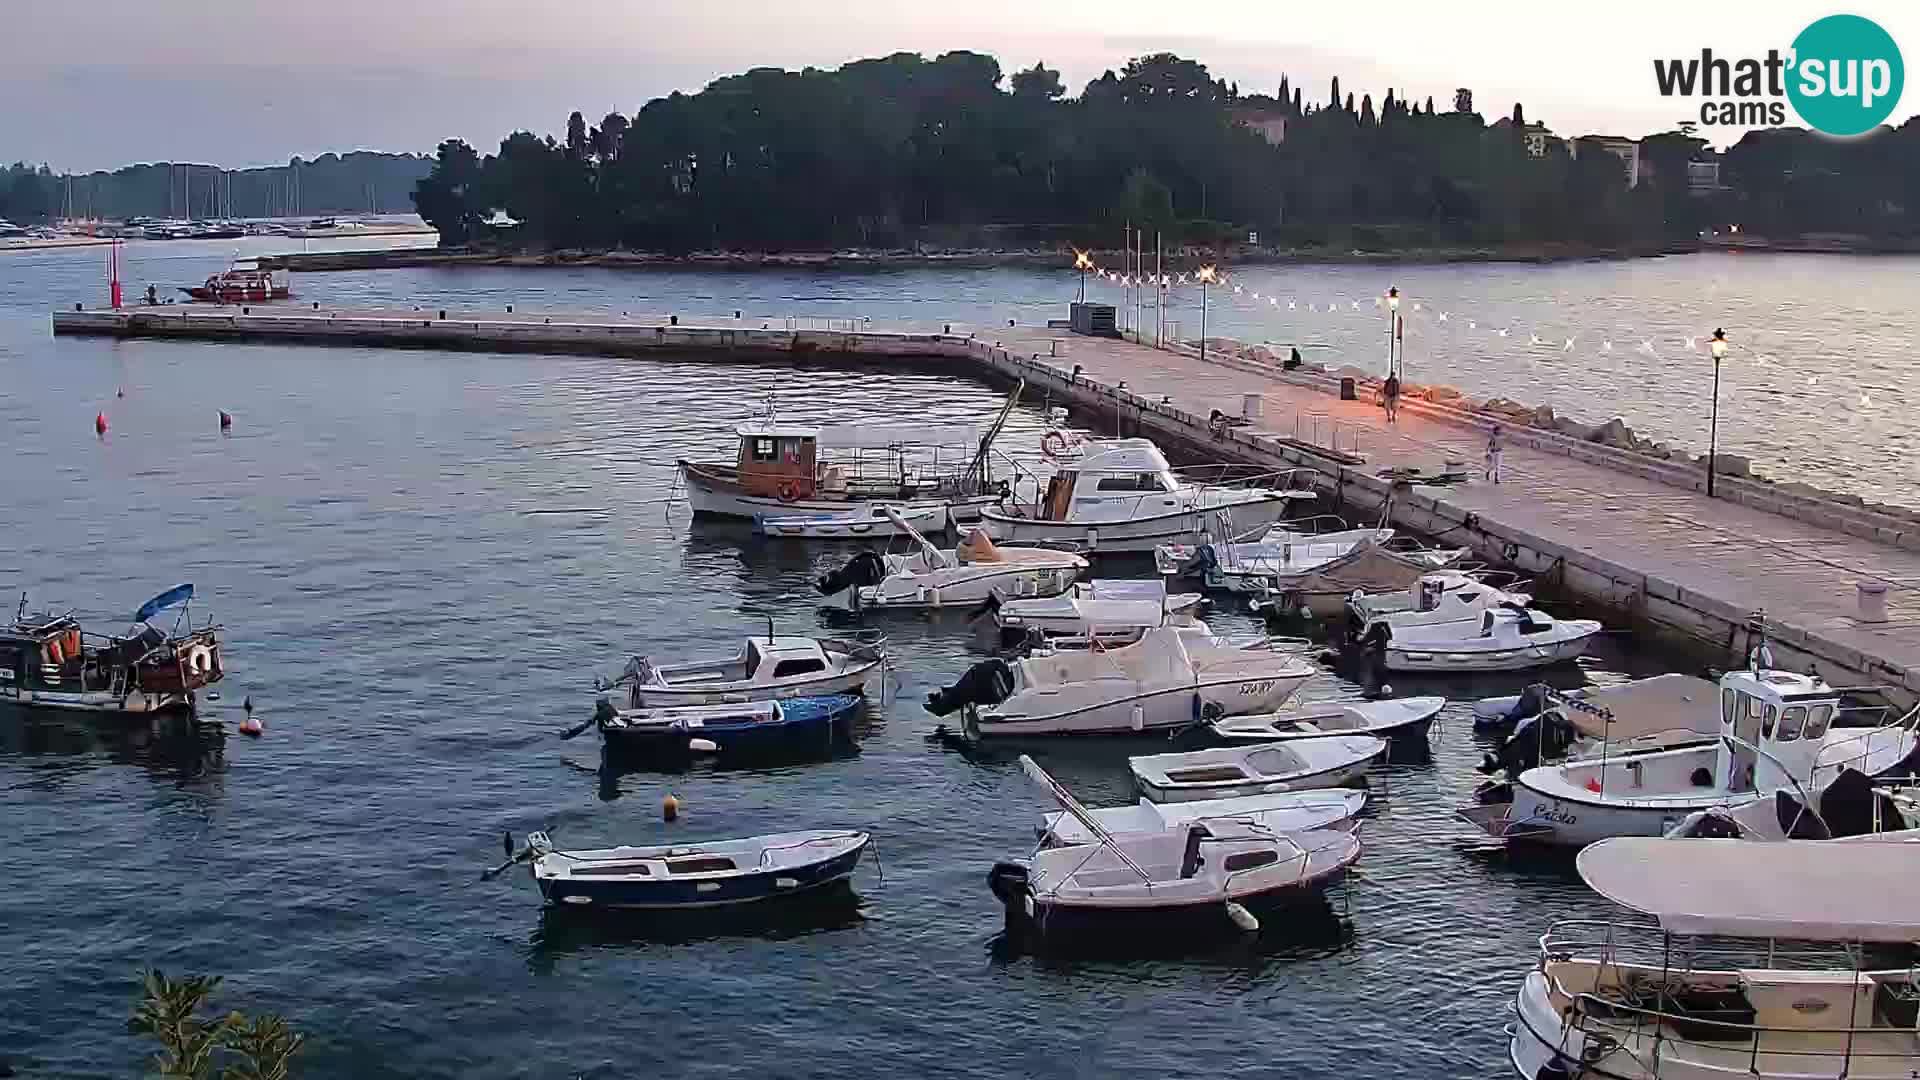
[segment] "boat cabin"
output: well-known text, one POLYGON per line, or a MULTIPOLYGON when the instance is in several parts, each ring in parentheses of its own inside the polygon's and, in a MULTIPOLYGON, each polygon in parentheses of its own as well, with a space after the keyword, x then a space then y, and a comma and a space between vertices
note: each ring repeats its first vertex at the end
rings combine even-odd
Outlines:
MULTIPOLYGON (((21 620, 0 631, 0 691, 54 691, 72 693, 92 691, 126 692, 138 675, 141 688, 173 693, 185 689, 186 677, 178 675, 165 687, 167 672, 159 667, 139 666, 169 643, 164 633, 145 625, 132 637, 85 642, 79 622, 63 616, 21 620)), ((217 663, 217 652, 208 649, 208 665, 217 663)))
POLYGON ((1839 693, 1817 676, 1779 670, 1746 670, 1726 673, 1720 681, 1720 732, 1733 740, 1721 739, 1715 765, 1716 779, 1724 790, 1735 792, 1771 791, 1810 781, 1825 738, 1839 708, 1839 693))
POLYGON ((751 638, 746 645, 746 675, 754 683, 769 683, 831 671, 833 664, 816 639, 804 637, 751 638))
POLYGON ((771 424, 751 424, 738 427, 739 442, 737 473, 739 485, 747 494, 789 500, 812 498, 817 489, 818 428, 771 424))
POLYGON ((1051 479, 1035 516, 1044 521, 1126 520, 1147 514, 1166 512, 1178 507, 1182 485, 1158 447, 1145 438, 1088 441, 1080 458, 1064 466, 1051 479))
POLYGON ((973 470, 982 434, 969 426, 797 425, 758 421, 737 427, 736 481, 745 494, 791 501, 810 499, 900 499, 953 498, 984 486, 984 472, 976 480, 973 470), (940 448, 960 448, 957 454, 950 449, 944 464, 940 448))

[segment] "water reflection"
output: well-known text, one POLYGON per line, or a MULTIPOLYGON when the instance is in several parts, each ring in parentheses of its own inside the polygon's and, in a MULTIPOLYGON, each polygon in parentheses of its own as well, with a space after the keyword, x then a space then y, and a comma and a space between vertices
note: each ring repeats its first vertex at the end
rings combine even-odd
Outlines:
POLYGON ((52 716, 34 711, 0 705, 0 755, 23 757, 36 776, 27 786, 57 787, 65 778, 102 764, 135 765, 154 777, 181 787, 204 785, 225 772, 227 731, 223 723, 183 713, 167 713, 131 720, 52 716))
POLYGON ((1107 932, 1064 937, 1040 936, 1024 923, 1009 921, 989 943, 988 953, 994 964, 1009 965, 1028 958, 1038 967, 1051 971, 1100 970, 1123 971, 1148 967, 1236 968, 1254 974, 1276 964, 1323 958, 1338 954, 1356 943, 1344 885, 1317 899, 1260 910, 1260 929, 1252 934, 1234 928, 1224 917, 1206 930, 1183 926, 1179 933, 1155 932, 1154 923, 1144 920, 1136 933, 1107 932))
POLYGON ((829 931, 852 929, 865 923, 864 901, 852 884, 845 882, 779 901, 697 910, 599 911, 549 907, 542 908, 538 925, 528 939, 528 966, 537 973, 550 974, 557 958, 607 949, 635 949, 663 945, 682 945, 724 938, 753 938, 771 941, 785 941, 829 931))

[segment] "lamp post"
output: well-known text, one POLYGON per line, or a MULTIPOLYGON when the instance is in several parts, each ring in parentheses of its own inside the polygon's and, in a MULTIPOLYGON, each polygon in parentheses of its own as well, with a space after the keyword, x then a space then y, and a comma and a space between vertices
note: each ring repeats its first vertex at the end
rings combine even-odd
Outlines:
POLYGON ((1216 280, 1216 268, 1212 265, 1203 266, 1195 276, 1202 286, 1203 298, 1200 337, 1200 361, 1205 362, 1207 340, 1206 336, 1207 300, 1207 290, 1209 285, 1216 280))
POLYGON ((1389 313, 1389 347, 1387 376, 1392 377, 1395 373, 1395 342, 1400 296, 1396 287, 1391 285, 1386 295, 1386 300, 1389 313))
POLYGON ((1710 419, 1710 442, 1708 459, 1706 492, 1710 498, 1714 496, 1717 465, 1717 410, 1721 371, 1721 363, 1729 347, 1723 328, 1715 328, 1710 341, 1710 351, 1714 361, 1714 373, 1710 419))
POLYGON ((1076 250, 1075 255, 1075 267, 1080 273, 1080 283, 1079 302, 1085 304, 1086 279, 1087 272, 1093 267, 1093 263, 1086 251, 1076 250))

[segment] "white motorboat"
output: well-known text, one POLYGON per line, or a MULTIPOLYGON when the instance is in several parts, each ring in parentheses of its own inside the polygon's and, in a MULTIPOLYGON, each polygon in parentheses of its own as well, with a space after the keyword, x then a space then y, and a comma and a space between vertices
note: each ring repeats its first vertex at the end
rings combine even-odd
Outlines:
POLYGON ((1264 649, 1234 649, 1196 643, 1175 628, 1163 627, 1145 633, 1137 643, 1120 647, 1053 651, 1012 662, 996 657, 976 664, 953 685, 929 694, 926 707, 938 716, 965 709, 965 731, 977 737, 1124 734, 1179 728, 1217 716, 1274 710, 1317 672, 1295 655, 1264 649))
POLYGON ((1720 731, 1718 711, 1719 690, 1714 682, 1694 676, 1670 673, 1607 687, 1589 687, 1565 693, 1538 683, 1519 696, 1483 700, 1475 706, 1477 728, 1484 717, 1490 730, 1512 722, 1512 732, 1484 761, 1479 771, 1517 776, 1529 768, 1555 761, 1635 754, 1714 742, 1720 731))
POLYGON ((835 540, 887 539, 902 534, 889 515, 890 511, 922 533, 943 531, 949 520, 946 505, 918 505, 894 506, 874 504, 859 510, 836 513, 760 514, 754 517, 755 531, 772 538, 835 540))
POLYGON ((1000 602, 994 616, 1005 638, 1070 636, 1119 644, 1136 640, 1144 631, 1164 625, 1199 626, 1198 611, 1204 598, 1198 593, 1168 595, 1164 581, 1097 579, 1075 584, 1060 596, 1000 602))
POLYGON ((1603 626, 1595 620, 1559 620, 1530 606, 1531 596, 1503 591, 1460 572, 1444 571, 1423 576, 1405 593, 1357 594, 1349 600, 1350 631, 1386 670, 1460 672, 1512 671, 1544 666, 1580 657, 1603 626))
POLYGON ((583 850, 557 850, 546 832, 531 832, 520 852, 511 852, 507 866, 525 861, 547 905, 598 909, 695 910, 777 901, 839 886, 850 878, 871 839, 868 833, 851 830, 808 830, 725 840, 583 850))
POLYGON ((1756 844, 1741 840, 1608 839, 1579 853, 1577 871, 1594 892, 1646 919, 1576 919, 1555 924, 1540 939, 1538 961, 1521 983, 1507 1053, 1519 1080, 1590 1077, 1624 1080, 1805 1080, 1810 1077, 1904 1080, 1920 1073, 1920 1045, 1915 1034, 1920 981, 1904 960, 1891 970, 1866 967, 1872 958, 1908 950, 1920 935, 1913 897, 1920 894, 1920 843, 1867 839, 1851 842, 1756 844))
POLYGON ((1496 838, 1576 847, 1614 836, 1661 836, 1696 811, 1742 805, 1784 788, 1809 793, 1824 787, 1849 768, 1873 777, 1901 765, 1914 755, 1920 709, 1899 722, 1869 729, 1829 730, 1840 708, 1839 693, 1817 677, 1789 671, 1760 669, 1729 672, 1720 679, 1718 737, 1713 743, 1635 754, 1592 757, 1528 769, 1508 784, 1484 790, 1480 802, 1459 812, 1464 819, 1496 838))
MULTIPOLYGON (((1088 810, 1098 824, 1111 834, 1158 833, 1196 821, 1228 820, 1276 834, 1325 829, 1353 831, 1368 797, 1361 790, 1319 789, 1163 804, 1142 798, 1136 804, 1088 810)), ((1096 842, 1096 838, 1065 811, 1044 815, 1036 831, 1047 845, 1066 845, 1096 842)))
POLYGON ((1114 835, 1025 755, 1021 766, 1047 789, 1095 843, 1041 848, 1026 859, 997 862, 989 875, 989 887, 1005 908, 1008 922, 1057 941, 1088 933, 1110 942, 1112 933, 1132 926, 1184 927, 1257 931, 1261 924, 1256 911, 1318 901, 1327 887, 1340 880, 1361 854, 1359 839, 1349 831, 1319 830, 1277 834, 1225 819, 1191 821, 1155 832, 1114 835))
POLYGON ((1354 701, 1334 700, 1297 703, 1277 712, 1226 717, 1212 722, 1211 729, 1216 736, 1231 743, 1259 743, 1321 738, 1338 735, 1368 735, 1386 739, 1414 737, 1424 738, 1434 719, 1448 701, 1436 695, 1376 701, 1354 701))
POLYGON ((736 427, 737 452, 733 461, 678 461, 678 481, 695 516, 787 520, 812 516, 870 518, 875 507, 886 505, 920 521, 923 513, 938 515, 926 525, 931 532, 945 530, 950 522, 977 521, 981 508, 1006 497, 1011 488, 989 476, 989 449, 1007 414, 985 430, 967 425, 792 424, 775 420, 770 402, 765 419, 736 427))
POLYGON ((749 638, 734 656, 713 660, 657 665, 641 655, 631 658, 620 676, 610 682, 596 681, 596 690, 626 689, 626 707, 716 704, 862 693, 867 680, 879 671, 885 656, 879 645, 831 638, 776 636, 749 638))
POLYGON ((1079 459, 1064 462, 1036 503, 1027 506, 1011 501, 982 510, 982 518, 995 537, 1003 541, 1067 544, 1098 552, 1150 552, 1159 544, 1200 537, 1204 524, 1222 510, 1229 510, 1240 528, 1253 529, 1280 521, 1293 501, 1314 498, 1312 491, 1198 484, 1179 479, 1157 446, 1145 438, 1088 441, 1079 459))
POLYGON ((890 508, 883 508, 901 534, 917 546, 910 555, 881 554, 870 550, 859 552, 840 569, 819 578, 815 585, 828 605, 854 611, 876 608, 918 608, 973 607, 989 600, 1048 597, 1064 592, 1088 565, 1085 557, 1053 549, 996 545, 984 532, 975 528, 952 552, 938 549, 890 508))
POLYGON ((1372 761, 1387 749, 1386 741, 1368 735, 1334 735, 1288 742, 1237 746, 1129 758, 1129 768, 1141 793, 1154 802, 1179 802, 1338 786, 1364 777, 1372 761))
POLYGON ((1734 807, 1716 807, 1689 814, 1664 835, 1671 838, 1718 838, 1768 841, 1866 838, 1896 835, 1900 838, 1920 837, 1920 791, 1904 781, 1881 787, 1864 774, 1849 768, 1828 785, 1809 793, 1812 803, 1803 802, 1795 791, 1777 790, 1771 799, 1762 798, 1734 807))

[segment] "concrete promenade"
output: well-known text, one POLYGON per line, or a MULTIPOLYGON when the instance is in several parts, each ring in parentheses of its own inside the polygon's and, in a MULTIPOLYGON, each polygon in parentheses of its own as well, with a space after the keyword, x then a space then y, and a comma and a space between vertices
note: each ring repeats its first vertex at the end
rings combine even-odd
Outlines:
POLYGON ((1340 401, 1328 376, 1281 371, 1243 357, 1170 350, 1034 327, 892 331, 849 320, 580 315, 542 312, 328 311, 281 304, 242 309, 178 305, 113 312, 55 312, 55 332, 122 336, 633 354, 656 352, 760 360, 773 353, 952 359, 958 376, 993 372, 1030 381, 1029 401, 1043 394, 1074 409, 1075 422, 1099 430, 1149 434, 1216 460, 1313 467, 1326 494, 1321 507, 1364 519, 1394 488, 1380 470, 1409 465, 1434 474, 1448 461, 1465 462, 1473 479, 1465 484, 1402 486, 1392 505, 1395 523, 1533 574, 1585 600, 1614 609, 1610 621, 1653 634, 1676 634, 1724 652, 1729 664, 1745 652, 1748 614, 1764 610, 1781 663, 1817 669, 1836 683, 1889 684, 1903 704, 1920 700, 1920 524, 1842 502, 1779 492, 1753 481, 1722 477, 1717 499, 1699 492, 1700 470, 1504 423, 1504 483, 1481 480, 1489 420, 1441 406, 1409 401, 1393 426, 1371 401, 1340 401), (1888 620, 1862 620, 1857 585, 1880 582, 1888 587, 1888 620), (1258 419, 1227 430, 1210 422, 1213 411, 1240 416, 1248 394, 1259 395, 1258 419))

